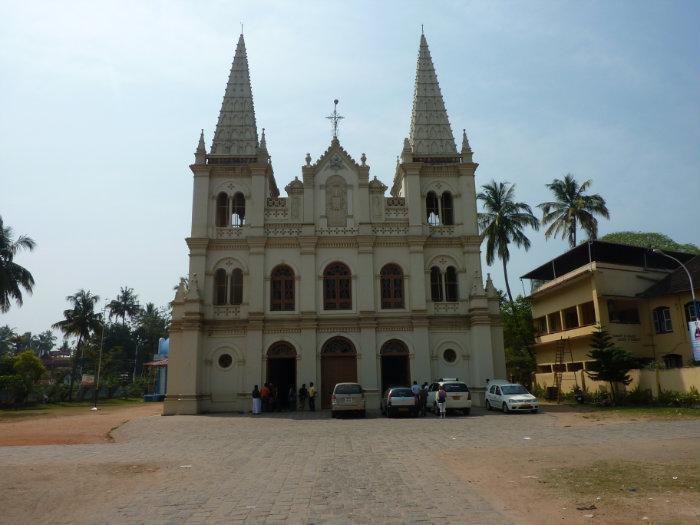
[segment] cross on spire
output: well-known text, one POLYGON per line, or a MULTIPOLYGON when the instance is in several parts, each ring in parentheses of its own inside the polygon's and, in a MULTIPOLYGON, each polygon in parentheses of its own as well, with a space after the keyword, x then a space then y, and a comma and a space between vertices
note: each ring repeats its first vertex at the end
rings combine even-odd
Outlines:
POLYGON ((338 125, 340 120, 345 118, 337 113, 337 107, 339 100, 335 98, 334 103, 334 109, 333 114, 325 118, 331 120, 333 129, 333 139, 337 139, 338 131, 338 125))

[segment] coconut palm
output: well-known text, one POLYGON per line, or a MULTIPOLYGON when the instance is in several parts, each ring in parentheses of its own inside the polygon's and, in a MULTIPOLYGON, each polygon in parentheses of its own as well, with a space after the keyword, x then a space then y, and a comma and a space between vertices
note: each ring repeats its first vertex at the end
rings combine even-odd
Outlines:
POLYGON ((131 319, 140 313, 140 306, 138 302, 138 298, 133 289, 125 286, 121 288, 120 293, 118 294, 116 299, 112 300, 107 306, 110 312, 109 317, 116 317, 122 319, 122 325, 125 325, 125 319, 127 316, 131 319))
POLYGON ((498 183, 491 181, 490 183, 482 186, 482 191, 477 195, 477 199, 483 202, 483 212, 478 214, 478 222, 481 234, 486 242, 486 261, 488 265, 492 265, 496 256, 502 261, 507 294, 512 305, 513 299, 509 284, 507 269, 507 264, 510 258, 509 245, 512 241, 517 247, 522 247, 526 250, 530 249, 531 242, 522 230, 526 227, 530 227, 535 230, 539 230, 539 221, 533 214, 529 205, 514 200, 515 185, 502 182, 498 183))
POLYGON ((71 304, 71 308, 64 310, 64 319, 53 324, 52 327, 61 330, 66 338, 73 336, 78 338, 74 359, 72 372, 70 378, 69 401, 72 399, 73 384, 78 363, 77 356, 80 352, 82 360, 83 345, 87 339, 101 327, 103 321, 101 313, 95 313, 95 305, 99 300, 99 296, 93 294, 89 291, 81 289, 75 294, 66 297, 66 300, 71 304))
POLYGON ((36 244, 30 237, 21 235, 14 241, 12 227, 5 227, 0 216, 0 312, 4 313, 10 310, 10 302, 13 298, 20 307, 23 303, 22 289, 31 294, 34 284, 34 279, 29 271, 13 261, 16 254, 23 249, 31 251, 35 248, 36 244))
POLYGON ((596 215, 609 219, 609 211, 606 206, 605 200, 598 194, 589 195, 585 193, 592 184, 593 180, 589 179, 580 184, 576 181, 573 175, 569 173, 562 179, 554 179, 551 183, 546 185, 553 193, 556 200, 542 203, 537 206, 543 211, 542 225, 549 225, 545 232, 545 238, 556 237, 560 235, 562 239, 567 238, 572 249, 577 243, 577 229, 579 225, 588 235, 589 239, 597 239, 598 223, 596 215))

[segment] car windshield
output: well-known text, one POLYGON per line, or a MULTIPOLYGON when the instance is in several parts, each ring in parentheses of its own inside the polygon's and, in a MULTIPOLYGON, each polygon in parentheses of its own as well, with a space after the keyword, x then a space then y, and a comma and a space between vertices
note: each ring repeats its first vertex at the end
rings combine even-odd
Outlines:
POLYGON ((411 390, 410 388, 394 388, 390 390, 390 393, 392 397, 414 397, 414 395, 411 390))
POLYGON ((466 384, 464 383, 445 383, 443 386, 446 392, 468 392, 468 388, 466 384))
POLYGON ((358 384, 340 384, 336 386, 335 391, 336 394, 362 394, 362 387, 358 384))
POLYGON ((530 393, 523 386, 519 385, 511 385, 507 386, 502 386, 501 388, 504 395, 526 394, 530 393))

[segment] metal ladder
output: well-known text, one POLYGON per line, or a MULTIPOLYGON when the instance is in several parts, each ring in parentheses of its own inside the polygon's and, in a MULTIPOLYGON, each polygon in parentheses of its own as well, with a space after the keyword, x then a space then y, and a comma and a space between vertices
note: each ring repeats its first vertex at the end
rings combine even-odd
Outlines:
MULTIPOLYGON (((573 363, 573 355, 570 343, 569 338, 560 337, 560 339, 557 343, 555 354, 554 375, 555 386, 557 391, 557 403, 560 403, 561 399, 561 389, 563 372, 566 367, 565 364, 565 358, 569 357, 569 362, 573 363)), ((573 372, 576 385, 578 387, 578 382, 575 371, 573 372)))

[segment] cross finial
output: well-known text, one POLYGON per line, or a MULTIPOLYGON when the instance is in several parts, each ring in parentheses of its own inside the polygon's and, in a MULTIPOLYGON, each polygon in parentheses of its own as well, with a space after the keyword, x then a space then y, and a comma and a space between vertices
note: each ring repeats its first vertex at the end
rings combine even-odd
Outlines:
POLYGON ((424 27, 422 23, 421 25, 421 33, 423 36, 424 32, 424 27))
POLYGON ((337 113, 337 107, 339 100, 335 98, 334 103, 334 109, 333 114, 325 118, 331 120, 333 128, 333 139, 337 139, 338 131, 338 127, 339 121, 345 118, 337 113))

